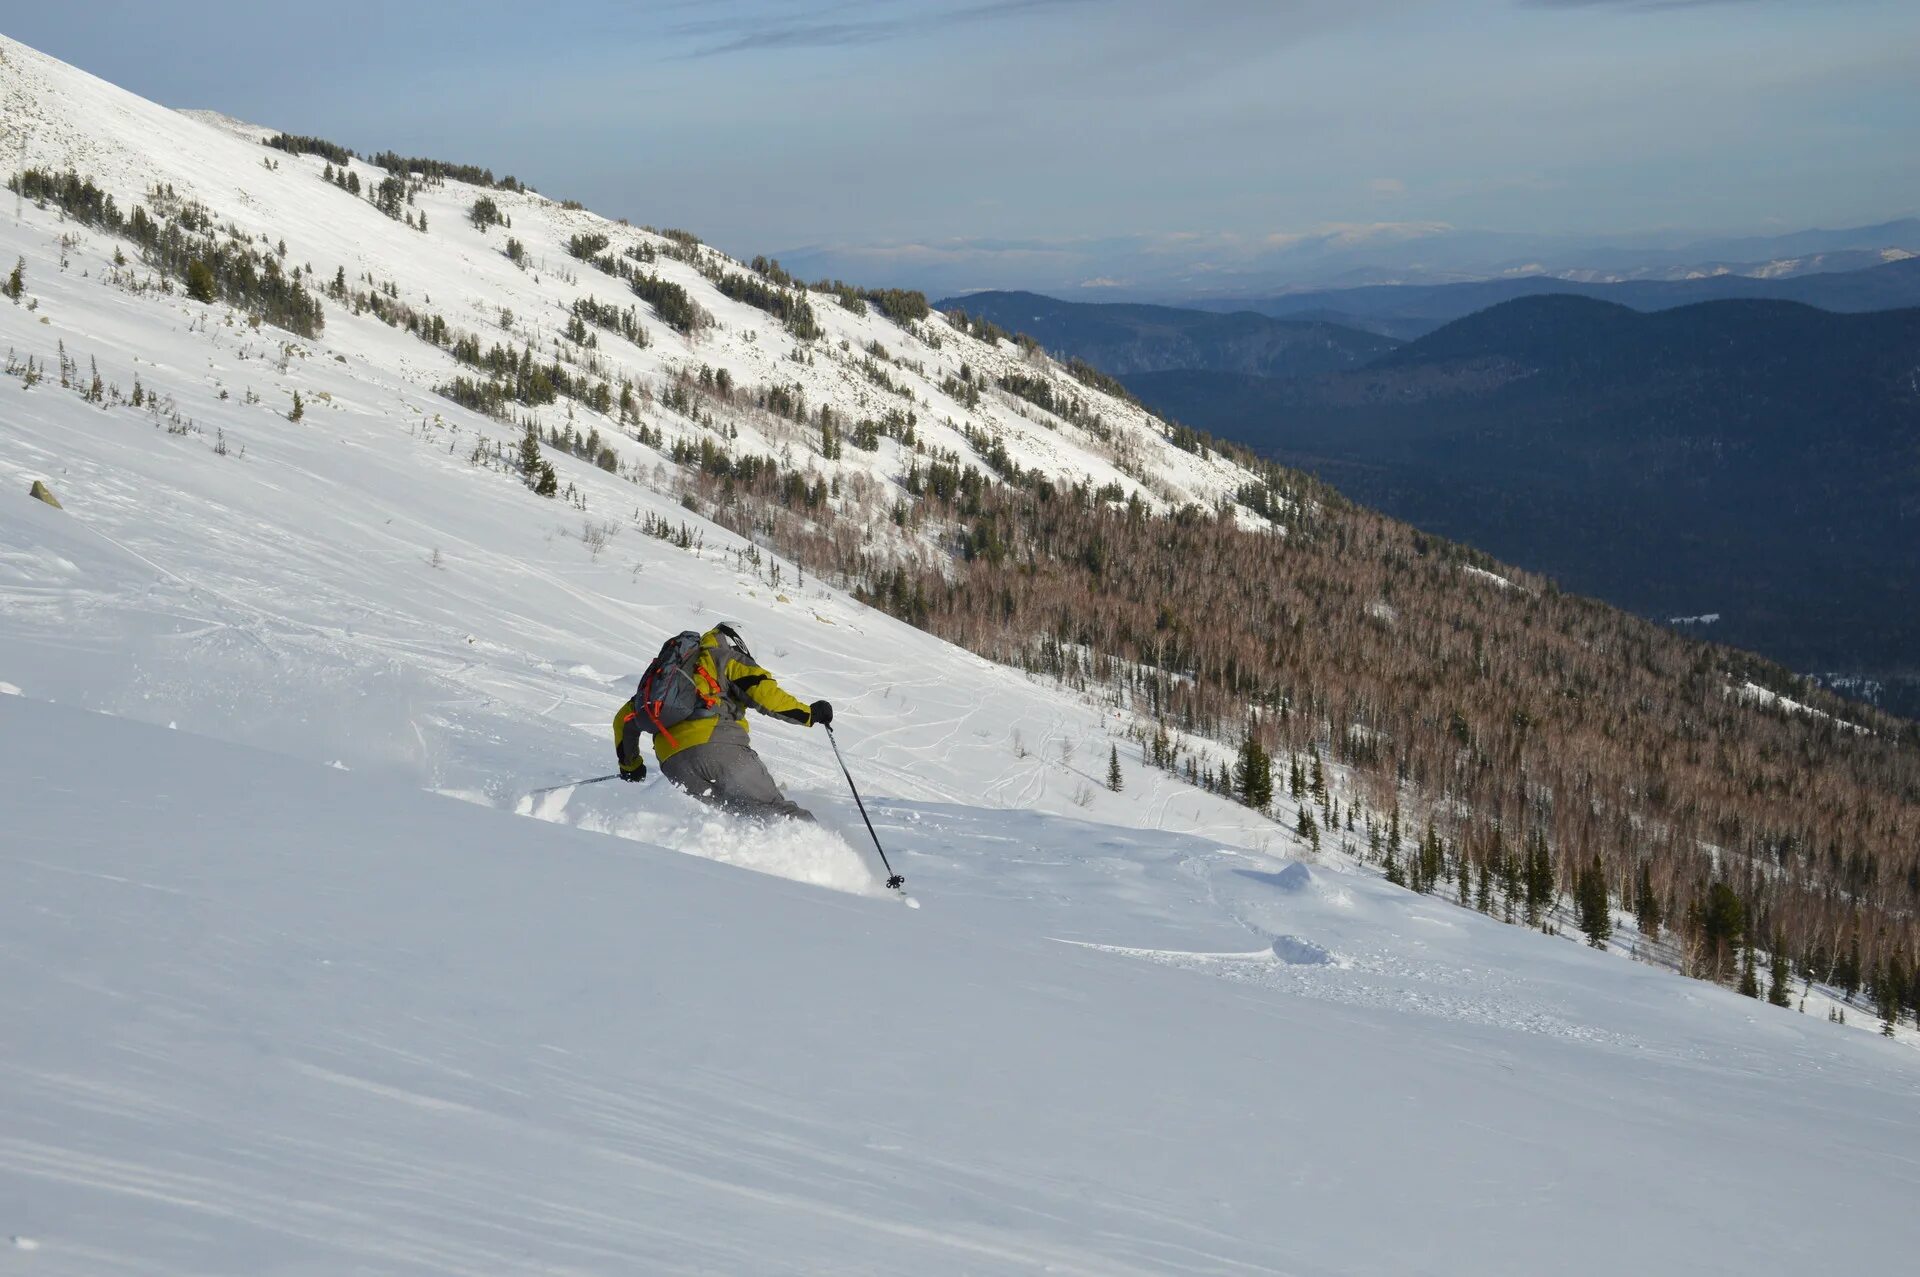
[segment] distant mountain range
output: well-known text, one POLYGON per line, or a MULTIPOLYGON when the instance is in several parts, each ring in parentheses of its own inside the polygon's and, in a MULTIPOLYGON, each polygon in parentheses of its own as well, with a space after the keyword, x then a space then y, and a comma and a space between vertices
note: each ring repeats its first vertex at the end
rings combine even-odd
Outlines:
POLYGON ((1858 672, 1896 680, 1920 674, 1920 309, 1842 315, 1781 301, 1721 300, 1647 314, 1585 297, 1558 295, 1515 299, 1447 325, 1356 370, 1284 381, 1207 371, 1141 373, 1122 378, 1148 404, 1189 424, 1320 474, 1358 501, 1556 577, 1569 587, 1661 619, 1720 614, 1712 637, 1758 650, 1804 670, 1858 672))
POLYGON ((1648 312, 1710 300, 1756 298, 1795 301, 1837 312, 1858 312, 1920 305, 1920 255, 1853 270, 1795 274, 1771 277, 1726 273, 1691 278, 1592 282, 1536 273, 1512 278, 1432 285, 1387 285, 1290 293, 1260 299, 1196 303, 1197 310, 1254 312, 1272 317, 1333 323, 1408 340, 1480 310, 1521 297, 1548 294, 1574 294, 1612 302, 1648 312))
POLYGON ((1606 236, 1493 232, 1420 221, 1327 224, 1289 233, 1193 232, 1044 239, 963 238, 871 244, 835 243, 784 246, 777 255, 789 270, 805 278, 883 279, 937 296, 997 289, 1032 289, 1054 297, 1091 302, 1142 302, 1225 311, 1262 308, 1256 301, 1306 289, 1345 289, 1370 285, 1431 285, 1542 276, 1586 282, 1668 281, 1727 274, 1767 278, 1864 268, 1920 252, 1920 218, 1907 217, 1860 227, 1800 230, 1771 236, 1710 237, 1670 232, 1606 236))
POLYGON ((939 302, 940 310, 961 310, 1011 331, 1028 334, 1049 349, 1072 354, 1115 376, 1182 369, 1199 369, 1281 378, 1316 375, 1359 367, 1399 346, 1400 341, 1354 328, 1310 319, 1277 319, 1250 312, 1220 314, 1152 305, 1071 303, 1026 292, 988 292, 939 302))

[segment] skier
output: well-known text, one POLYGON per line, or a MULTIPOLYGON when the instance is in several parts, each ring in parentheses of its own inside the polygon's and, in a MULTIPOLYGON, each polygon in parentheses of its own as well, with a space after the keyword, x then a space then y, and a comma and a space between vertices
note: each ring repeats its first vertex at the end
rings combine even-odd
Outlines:
POLYGON ((747 707, 801 726, 830 726, 833 717, 832 704, 821 699, 807 705, 790 695, 755 661, 732 625, 723 623, 702 635, 687 631, 668 641, 642 678, 637 693, 615 712, 613 727, 621 779, 636 782, 647 776, 641 752, 641 734, 650 732, 662 773, 673 783, 705 801, 740 814, 759 817, 784 816, 813 822, 814 815, 786 798, 751 745, 745 715, 747 707))

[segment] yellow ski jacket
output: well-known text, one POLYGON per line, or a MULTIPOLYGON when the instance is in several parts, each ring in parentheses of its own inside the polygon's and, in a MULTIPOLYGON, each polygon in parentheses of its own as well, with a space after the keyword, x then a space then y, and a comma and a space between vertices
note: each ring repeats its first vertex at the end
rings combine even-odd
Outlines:
MULTIPOLYGON (((739 743, 746 743, 749 733, 745 715, 748 707, 798 725, 812 726, 811 708, 782 689, 767 670, 742 658, 751 656, 712 629, 703 635, 696 679, 717 692, 708 711, 678 723, 669 724, 654 736, 654 754, 662 761, 687 748, 738 734, 739 743)), ((640 741, 654 727, 632 697, 614 715, 613 730, 621 772, 630 773, 641 766, 640 741)))

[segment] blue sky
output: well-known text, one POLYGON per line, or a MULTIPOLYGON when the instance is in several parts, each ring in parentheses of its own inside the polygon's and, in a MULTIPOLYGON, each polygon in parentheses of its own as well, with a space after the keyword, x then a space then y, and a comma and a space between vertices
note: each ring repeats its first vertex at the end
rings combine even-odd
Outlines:
POLYGON ((1582 238, 1656 229, 1747 233, 1872 222, 1920 212, 1920 7, 1909 0, 1454 0, 712 0, 706 3, 452 3, 22 2, 0 0, 0 30, 167 105, 208 107, 369 151, 386 147, 488 165, 609 214, 687 227, 735 253, 780 252, 876 282, 974 262, 997 283, 1082 270, 1150 275, 1155 256, 1228 263, 1324 233, 1389 242, 1439 226, 1582 238))

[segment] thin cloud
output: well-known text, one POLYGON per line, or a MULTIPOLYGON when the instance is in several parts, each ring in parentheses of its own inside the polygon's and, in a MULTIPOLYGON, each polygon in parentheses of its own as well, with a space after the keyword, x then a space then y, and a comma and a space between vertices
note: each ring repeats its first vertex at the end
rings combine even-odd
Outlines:
POLYGON ((1089 0, 977 0, 963 4, 944 4, 901 16, 900 7, 858 3, 819 6, 800 16, 773 20, 764 14, 744 14, 681 24, 673 29, 678 36, 721 37, 684 55, 692 60, 760 50, 864 46, 946 28, 1016 18, 1030 13, 1084 4, 1089 0))
POLYGON ((1754 4, 1758 0, 1518 0, 1519 7, 1542 9, 1595 9, 1606 8, 1647 11, 1719 7, 1754 4))
POLYGON ((1267 249, 1284 250, 1305 245, 1342 248, 1371 243, 1397 243, 1446 234, 1456 229, 1448 223, 1436 221, 1378 221, 1374 222, 1326 222, 1306 231, 1277 231, 1267 234, 1262 242, 1267 249))

